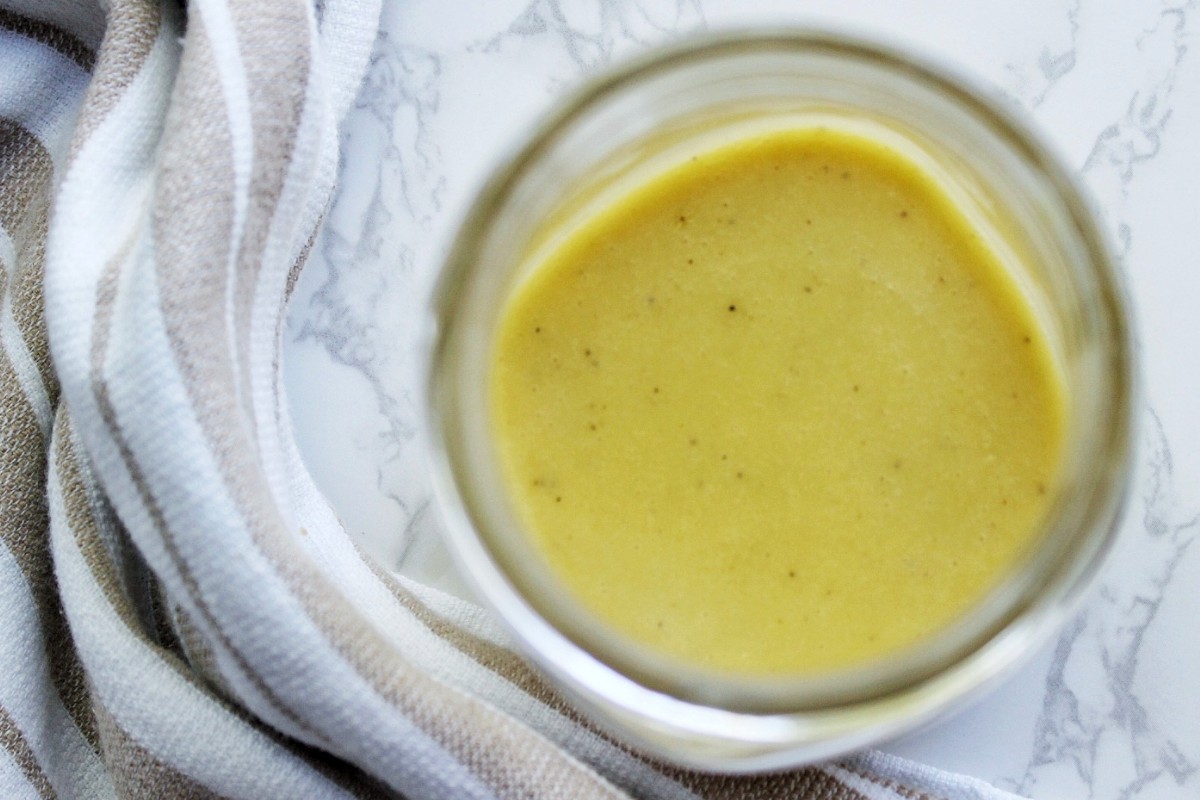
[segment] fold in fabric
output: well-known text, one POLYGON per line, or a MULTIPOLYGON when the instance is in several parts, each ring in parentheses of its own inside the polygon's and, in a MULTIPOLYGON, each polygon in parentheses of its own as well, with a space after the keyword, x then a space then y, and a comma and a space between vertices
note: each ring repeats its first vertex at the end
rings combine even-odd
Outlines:
POLYGON ((319 229, 336 177, 339 121, 352 101, 375 34, 379 0, 195 0, 188 5, 135 0, 83 3, 2 0, 0 8, 0 619, 0 795, 7 797, 405 797, 420 798, 613 797, 998 798, 992 788, 876 754, 778 775, 735 778, 684 772, 640 756, 590 726, 510 650, 507 640, 476 607, 381 571, 358 551, 305 472, 293 442, 278 365, 287 295, 319 229))

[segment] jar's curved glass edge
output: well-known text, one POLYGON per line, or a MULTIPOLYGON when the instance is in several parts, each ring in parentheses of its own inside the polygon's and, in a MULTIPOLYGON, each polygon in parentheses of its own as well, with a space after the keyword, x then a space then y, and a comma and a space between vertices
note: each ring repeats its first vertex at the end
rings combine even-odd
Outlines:
MULTIPOLYGON (((538 145, 596 97, 619 88, 650 69, 660 69, 723 52, 817 47, 884 61, 948 92, 960 103, 997 122, 1028 159, 1050 178, 1100 273, 1102 293, 1109 312, 1107 317, 1118 329, 1110 335, 1116 345, 1109 374, 1113 380, 1116 425, 1107 431, 1109 464, 1100 494, 1102 507, 1092 512, 1105 534, 1088 536, 1089 549, 1057 575, 1064 584, 1051 607, 1017 612, 1026 623, 1037 622, 1045 637, 1079 601, 1112 545, 1128 492, 1140 400, 1140 384, 1132 341, 1132 306, 1114 260, 1107 235, 1098 225, 1089 192, 1061 166, 1060 158, 1002 97, 943 66, 891 44, 874 42, 830 29, 799 28, 783 30, 774 28, 729 30, 702 35, 634 59, 581 87, 560 109, 544 118, 524 147, 505 160, 486 183, 459 230, 477 230, 513 179, 538 152, 538 145)), ((478 538, 456 485, 438 418, 438 351, 467 255, 460 235, 448 257, 434 295, 430 348, 426 419, 433 421, 432 467, 443 511, 453 509, 447 528, 456 559, 485 599, 496 607, 498 591, 512 596, 500 600, 499 614, 540 667, 592 707, 597 704, 587 697, 592 687, 580 684, 579 675, 564 671, 561 661, 546 658, 512 621, 511 602, 521 602, 518 591, 498 572, 481 583, 467 559, 488 558, 486 552, 467 553, 478 538)), ((800 715, 840 714, 887 698, 867 692, 853 702, 830 708, 803 708, 800 715)), ((780 752, 775 743, 772 758, 735 756, 723 765, 754 769, 775 767, 780 752)), ((996 636, 958 663, 966 669, 978 661, 995 661, 996 636)), ((990 665, 980 684, 1017 664, 1016 653, 990 665)), ((899 692, 935 692, 937 675, 926 675, 899 692)), ((963 699, 966 691, 924 705, 941 709, 963 699)), ((595 657, 565 639, 586 660, 595 657)), ((909 715, 908 723, 916 724, 927 715, 909 715)), ((626 710, 637 714, 636 701, 626 710)), ((661 748, 641 737, 654 750, 661 748)))

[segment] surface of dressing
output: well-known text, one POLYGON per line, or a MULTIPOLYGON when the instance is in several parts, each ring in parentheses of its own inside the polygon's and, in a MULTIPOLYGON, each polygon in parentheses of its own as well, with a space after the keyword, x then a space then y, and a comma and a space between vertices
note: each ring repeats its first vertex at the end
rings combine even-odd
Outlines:
POLYGON ((957 619, 986 593, 1036 533, 1054 484, 1065 428, 1065 391, 1042 330, 1009 274, 935 182, 902 156, 871 140, 829 129, 801 129, 766 134, 724 145, 664 172, 583 221, 518 286, 502 313, 488 381, 491 424, 512 503, 553 574, 595 617, 654 651, 696 666, 749 675, 800 674, 861 663, 911 644, 957 619))

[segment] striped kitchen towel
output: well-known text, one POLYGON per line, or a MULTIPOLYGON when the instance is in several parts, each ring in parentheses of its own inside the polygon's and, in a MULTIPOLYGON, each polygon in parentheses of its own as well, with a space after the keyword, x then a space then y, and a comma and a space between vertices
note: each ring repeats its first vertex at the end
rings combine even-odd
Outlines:
POLYGON ((514 653, 483 611, 380 570, 357 551, 303 469, 292 439, 278 368, 285 300, 321 223, 337 175, 337 124, 352 100, 374 36, 378 0, 192 0, 187 5, 153 0, 0 0, 0 615, 0 797, 466 798, 586 797, 997 798, 995 789, 874 754, 780 775, 734 779, 682 772, 639 756, 586 725, 514 653))

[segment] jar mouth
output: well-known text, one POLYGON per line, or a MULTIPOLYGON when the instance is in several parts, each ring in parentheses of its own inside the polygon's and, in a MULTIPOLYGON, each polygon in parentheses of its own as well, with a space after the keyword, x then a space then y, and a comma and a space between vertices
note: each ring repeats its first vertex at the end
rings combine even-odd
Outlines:
MULTIPOLYGON (((667 740, 756 742, 757 751, 725 750, 729 764, 762 764, 760 753, 804 745, 812 755, 823 741, 835 752, 923 720, 1012 666, 1061 624, 1112 542, 1128 483, 1132 448, 1135 380, 1127 301, 1104 237, 1076 181, 1023 123, 987 93, 901 50, 830 32, 774 29, 699 36, 627 63, 591 81, 538 126, 526 144, 491 176, 465 218, 440 276, 426 336, 430 346, 427 405, 435 487, 451 545, 463 572, 511 630, 529 658, 598 717, 674 759, 681 755, 667 740), (1072 458, 1034 550, 965 617, 895 656, 825 674, 790 677, 749 677, 692 668, 629 643, 556 591, 553 579, 528 556, 489 449, 482 376, 497 311, 524 248, 512 232, 532 207, 550 213, 580 198, 538 201, 534 175, 566 187, 580 183, 561 159, 562 151, 621 135, 631 142, 661 133, 664 113, 685 136, 685 107, 696 92, 669 89, 707 76, 706 101, 727 103, 724 111, 755 113, 746 87, 808 103, 841 105, 871 115, 940 114, 944 131, 928 125, 917 134, 957 152, 962 170, 1016 171, 1002 213, 1019 221, 1045 217, 1045 230, 1027 235, 1054 257, 1063 274, 1045 278, 1046 293, 1065 292, 1071 313, 1062 333, 1063 357, 1074 372, 1072 458), (894 95, 894 108, 854 107, 866 85, 866 101, 894 95), (960 138, 953 146, 937 140, 943 134, 960 138), (827 96, 803 97, 820 86, 827 96)), ((603 168, 618 175, 611 158, 603 168)))

